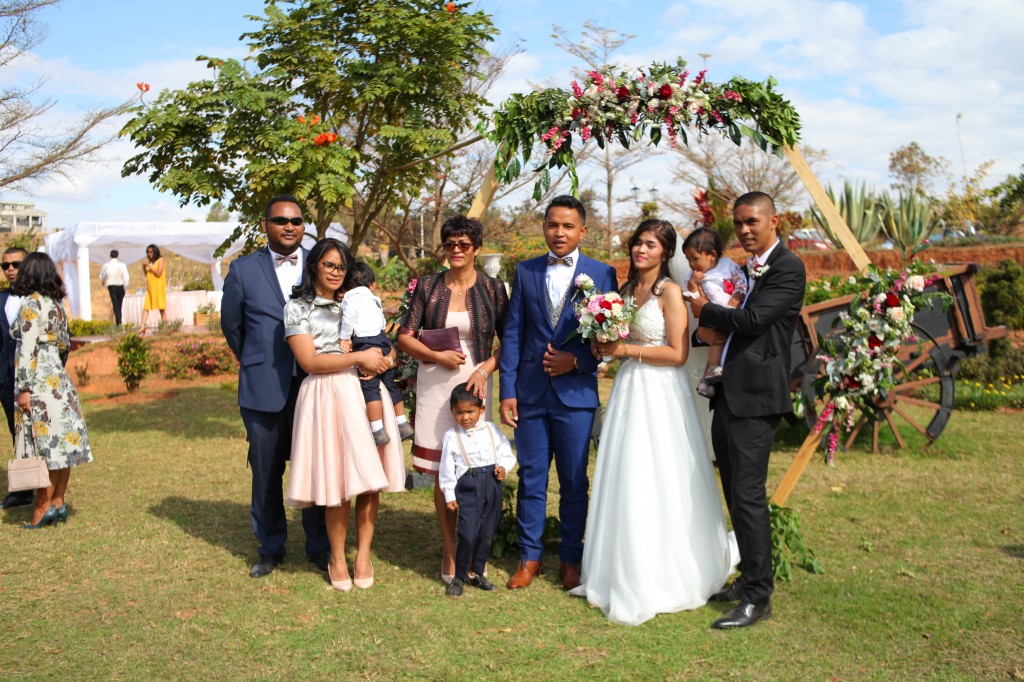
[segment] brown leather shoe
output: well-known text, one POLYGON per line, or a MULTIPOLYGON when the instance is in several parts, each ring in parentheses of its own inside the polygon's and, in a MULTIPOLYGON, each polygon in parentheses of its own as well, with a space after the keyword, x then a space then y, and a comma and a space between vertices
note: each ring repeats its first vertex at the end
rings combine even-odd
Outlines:
POLYGON ((541 561, 521 561, 516 571, 508 581, 507 587, 512 590, 524 588, 529 586, 534 578, 544 572, 541 561))
POLYGON ((580 585, 581 581, 581 571, 579 566, 568 562, 562 561, 560 569, 560 574, 563 584, 563 588, 567 591, 574 589, 580 585))

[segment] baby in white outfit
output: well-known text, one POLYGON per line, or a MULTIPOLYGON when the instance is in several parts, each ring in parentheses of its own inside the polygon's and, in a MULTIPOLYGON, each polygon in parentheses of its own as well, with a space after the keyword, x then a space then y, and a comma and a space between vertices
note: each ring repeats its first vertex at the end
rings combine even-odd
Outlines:
MULTIPOLYGON (((742 306, 748 287, 747 277, 736 263, 722 256, 724 249, 721 238, 715 231, 705 228, 699 228, 691 233, 683 242, 683 250, 692 271, 684 296, 691 299, 699 299, 701 292, 712 303, 735 308, 742 306)), ((709 398, 714 395, 714 385, 721 382, 722 372, 721 361, 724 347, 724 343, 710 345, 707 365, 704 374, 696 389, 699 394, 709 398)))

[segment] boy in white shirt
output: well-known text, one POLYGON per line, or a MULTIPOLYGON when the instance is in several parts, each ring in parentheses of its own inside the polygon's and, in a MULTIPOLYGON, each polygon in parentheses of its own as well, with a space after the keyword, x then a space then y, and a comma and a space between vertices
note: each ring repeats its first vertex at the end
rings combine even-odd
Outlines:
MULTIPOLYGON (((343 285, 344 295, 341 305, 340 339, 351 342, 353 351, 360 351, 374 347, 379 348, 384 356, 390 355, 393 345, 385 331, 386 323, 380 298, 374 294, 375 274, 368 264, 357 261, 349 265, 343 285)), ((383 407, 381 397, 381 386, 385 386, 391 397, 401 440, 411 438, 414 432, 404 413, 404 399, 394 380, 394 370, 390 369, 382 374, 360 382, 367 408, 367 414, 376 445, 384 445, 391 441, 383 426, 383 407)))
POLYGON ((457 425, 447 431, 442 444, 439 481, 448 509, 458 512, 455 576, 446 589, 446 596, 453 598, 462 597, 464 582, 486 591, 494 591, 497 587, 484 576, 486 561, 501 518, 503 478, 517 462, 510 443, 494 422, 482 421, 483 401, 468 389, 466 384, 461 384, 452 391, 450 406, 457 425))

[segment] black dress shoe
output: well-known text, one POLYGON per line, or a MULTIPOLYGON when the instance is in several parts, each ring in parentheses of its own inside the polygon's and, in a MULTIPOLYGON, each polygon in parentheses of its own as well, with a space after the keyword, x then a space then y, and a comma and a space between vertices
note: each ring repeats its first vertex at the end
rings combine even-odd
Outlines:
POLYGON ((493 591, 497 589, 497 586, 482 575, 474 575, 467 578, 466 583, 467 584, 485 591, 493 591))
POLYGON ((261 556, 258 561, 252 567, 250 571, 250 577, 255 578, 265 577, 271 573, 283 560, 283 556, 261 556))
POLYGON ((461 598, 464 592, 463 581, 456 577, 446 586, 446 597, 451 598, 461 598))
POLYGON ((33 504, 33 491, 29 491, 13 492, 7 495, 0 504, 0 508, 6 509, 33 504))
POLYGON ((739 601, 741 598, 741 589, 739 579, 726 587, 710 596, 708 601, 715 602, 724 602, 739 601))
POLYGON ((325 550, 308 556, 309 561, 314 564, 323 572, 327 572, 329 566, 331 555, 329 550, 325 550))
POLYGON ((769 599, 765 599, 762 603, 756 604, 745 601, 724 616, 715 621, 712 626, 717 629, 730 629, 750 626, 761 620, 769 618, 772 612, 769 599))

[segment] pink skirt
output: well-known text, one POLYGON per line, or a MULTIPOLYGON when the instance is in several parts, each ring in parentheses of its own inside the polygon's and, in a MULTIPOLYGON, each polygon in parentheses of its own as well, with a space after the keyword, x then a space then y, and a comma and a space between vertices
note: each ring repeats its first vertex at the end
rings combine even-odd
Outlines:
POLYGON ((303 380, 296 403, 290 463, 291 470, 286 496, 287 504, 292 507, 341 506, 364 492, 403 492, 406 474, 404 457, 392 404, 386 392, 382 392, 385 429, 392 441, 378 448, 374 444, 356 371, 351 369, 335 373, 310 375, 303 380))

